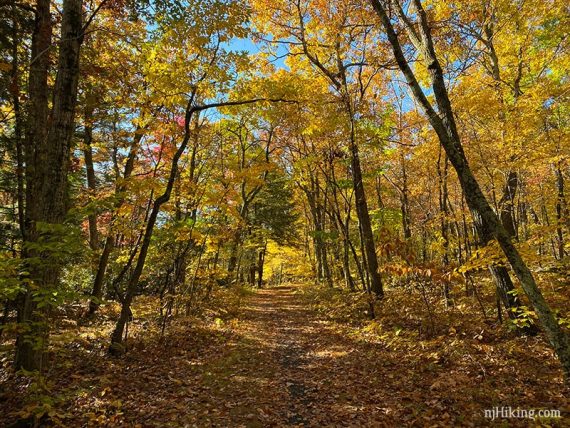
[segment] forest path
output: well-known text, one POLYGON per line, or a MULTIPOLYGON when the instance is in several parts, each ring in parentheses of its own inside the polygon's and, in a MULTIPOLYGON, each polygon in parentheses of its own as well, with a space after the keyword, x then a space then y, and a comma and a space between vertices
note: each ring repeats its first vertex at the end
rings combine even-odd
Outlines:
POLYGON ((261 290, 249 299, 239 320, 238 335, 232 337, 219 358, 213 361, 205 372, 203 381, 208 387, 208 397, 201 397, 197 405, 205 399, 213 405, 216 401, 224 410, 214 410, 211 416, 202 415, 196 426, 263 426, 390 426, 391 414, 398 407, 396 394, 391 394, 389 385, 394 376, 387 373, 396 362, 381 355, 381 351, 364 344, 358 344, 334 331, 331 324, 321 319, 306 306, 293 287, 279 287, 261 290))

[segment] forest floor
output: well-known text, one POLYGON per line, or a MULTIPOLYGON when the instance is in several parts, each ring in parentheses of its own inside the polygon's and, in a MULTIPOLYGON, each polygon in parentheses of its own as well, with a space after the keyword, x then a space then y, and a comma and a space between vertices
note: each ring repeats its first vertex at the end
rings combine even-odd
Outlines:
POLYGON ((550 379, 557 369, 538 340, 529 351, 528 366, 510 367, 522 357, 513 353, 506 363, 492 344, 482 344, 474 338, 472 347, 450 352, 449 343, 436 340, 409 346, 395 346, 384 337, 380 340, 368 340, 354 334, 350 326, 340 324, 314 310, 296 287, 278 287, 261 290, 246 297, 236 317, 223 321, 217 317, 210 325, 179 324, 160 339, 145 342, 132 340, 128 354, 120 359, 105 356, 103 344, 89 335, 82 343, 68 343, 58 351, 57 362, 46 376, 51 380, 44 387, 43 404, 24 398, 31 385, 21 377, 4 374, 0 380, 0 397, 0 415, 10 415, 4 419, 6 426, 44 406, 50 410, 39 425, 83 426, 178 427, 358 426, 371 427, 414 426, 487 426, 493 423, 484 417, 484 409, 505 406, 528 409, 548 408, 561 410, 564 418, 541 421, 525 419, 496 420, 497 426, 567 426, 568 404, 559 386, 550 379), (540 360, 550 362, 540 366, 540 360))

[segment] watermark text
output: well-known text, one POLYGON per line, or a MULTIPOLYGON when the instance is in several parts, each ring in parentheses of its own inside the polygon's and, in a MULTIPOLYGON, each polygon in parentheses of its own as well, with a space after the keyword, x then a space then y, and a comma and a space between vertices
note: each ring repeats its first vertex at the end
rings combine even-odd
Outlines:
POLYGON ((561 418, 561 411, 557 409, 529 409, 507 406, 497 406, 490 409, 484 409, 484 417, 492 420, 504 418, 534 419, 541 418, 561 418))

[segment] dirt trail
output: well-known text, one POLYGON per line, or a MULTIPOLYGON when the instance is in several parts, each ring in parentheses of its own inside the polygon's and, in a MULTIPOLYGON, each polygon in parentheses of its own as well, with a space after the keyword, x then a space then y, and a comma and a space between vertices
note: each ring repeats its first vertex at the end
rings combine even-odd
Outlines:
POLYGON ((216 397, 222 405, 230 410, 228 414, 214 412, 211 419, 197 421, 198 426, 204 423, 218 426, 393 426, 395 420, 392 414, 399 406, 395 401, 396 397, 384 397, 388 382, 383 373, 394 361, 380 361, 378 350, 373 353, 370 347, 359 345, 334 332, 329 324, 318 317, 303 304, 293 288, 279 287, 260 291, 250 299, 239 321, 241 335, 228 342, 225 354, 217 361, 213 361, 208 376, 211 383, 208 392, 216 397))

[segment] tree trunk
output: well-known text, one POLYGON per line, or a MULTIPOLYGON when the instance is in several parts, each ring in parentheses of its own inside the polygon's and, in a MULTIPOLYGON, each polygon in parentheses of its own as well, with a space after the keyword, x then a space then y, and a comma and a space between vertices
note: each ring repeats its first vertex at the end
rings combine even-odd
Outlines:
POLYGON ((12 64, 11 86, 10 91, 12 96, 14 112, 14 133, 16 153, 16 166, 17 196, 16 194, 18 222, 21 237, 25 241, 26 237, 25 228, 25 198, 24 155, 24 125, 20 99, 20 78, 19 49, 21 41, 21 37, 19 25, 20 18, 18 15, 18 8, 15 3, 12 6, 12 47, 11 51, 12 59, 12 64))
POLYGON ((518 175, 515 171, 510 171, 507 176, 507 179, 504 188, 502 197, 499 202, 500 216, 501 221, 505 229, 513 238, 517 239, 518 236, 514 212, 514 205, 518 184, 518 175))
MULTIPOLYGON (((439 198, 440 220, 440 229, 442 242, 442 250, 441 261, 444 268, 449 269, 449 235, 448 212, 448 206, 447 202, 448 198, 448 156, 444 156, 443 165, 443 169, 441 165, 441 145, 437 165, 437 170, 439 185, 439 198)), ((448 282, 444 281, 443 290, 446 306, 447 307, 453 306, 453 300, 451 296, 451 290, 448 282)))
POLYGON ((563 259, 565 255, 564 236, 562 225, 568 221, 565 196, 564 185, 564 178, 560 163, 558 163, 555 170, 557 194, 556 207, 557 229, 558 259, 563 259))
POLYGON ((125 201, 127 186, 127 181, 130 177, 134 169, 134 165, 136 158, 138 146, 143 136, 142 129, 137 127, 136 131, 130 146, 129 153, 123 174, 123 179, 121 184, 117 185, 115 192, 115 202, 113 208, 113 217, 110 224, 107 237, 101 254, 99 260, 91 294, 89 305, 88 315, 93 315, 97 310, 103 295, 103 288, 106 271, 110 256, 114 248, 116 239, 114 228, 114 224, 116 220, 117 213, 125 201))
MULTIPOLYGON (((355 197, 355 201, 357 214, 361 228, 363 243, 363 249, 365 253, 366 267, 370 282, 370 288, 377 298, 382 298, 384 294, 382 282, 379 271, 377 258, 373 234, 363 182, 358 148, 354 140, 351 137, 350 151, 351 149, 351 168, 355 197)), ((354 129, 352 129, 352 133, 354 133, 354 129)))
POLYGON ((410 225, 411 225, 409 208, 408 193, 408 188, 407 175, 404 156, 402 154, 401 158, 402 176, 402 186, 400 194, 401 211, 402 217, 402 221, 403 235, 405 240, 411 239, 411 230, 410 225))
MULTIPOLYGON (((84 115, 84 133, 83 150, 87 182, 87 186, 90 193, 92 196, 96 191, 97 186, 93 160, 92 144, 93 120, 93 116, 94 108, 91 100, 91 96, 87 94, 86 99, 86 103, 84 115)), ((89 237, 89 242, 90 248, 94 251, 98 251, 99 243, 97 224, 97 215, 93 212, 88 215, 89 237)))
MULTIPOLYGON (((32 39, 32 57, 29 78, 29 117, 26 150, 27 209, 26 234, 27 243, 37 243, 41 233, 44 237, 58 232, 56 225, 63 224, 67 210, 67 179, 71 141, 74 130, 74 119, 79 73, 79 55, 82 38, 82 0, 64 0, 56 80, 53 92, 52 109, 48 119, 48 90, 47 79, 52 27, 50 13, 50 2, 46 0, 37 0, 35 29, 32 39)), ((41 369, 43 352, 46 348, 49 332, 48 321, 49 305, 40 309, 35 297, 57 289, 61 260, 55 259, 49 250, 29 249, 25 255, 30 278, 36 289, 29 288, 23 297, 19 308, 18 321, 25 325, 25 331, 17 337, 15 363, 17 368, 32 370, 41 369)))
POLYGON ((313 242, 315 257, 317 281, 321 282, 324 281, 328 286, 333 287, 333 282, 328 262, 326 244, 323 236, 324 232, 324 216, 322 204, 319 199, 320 193, 320 188, 318 180, 311 177, 311 189, 303 188, 306 195, 314 227, 313 234, 313 242))
MULTIPOLYGON (((510 319, 514 320, 521 316, 518 310, 521 305, 520 300, 516 294, 514 285, 510 277, 508 269, 503 266, 490 266, 489 269, 495 282, 497 295, 504 306, 510 319)), ((514 200, 518 185, 518 176, 516 172, 511 171, 508 175, 500 202, 499 201, 500 219, 502 224, 506 231, 511 237, 516 239, 517 230, 514 219, 514 200)), ((485 227, 481 227, 485 231, 480 237, 482 241, 481 245, 487 245, 493 238, 492 232, 485 227)), ((536 328, 529 326, 523 329, 524 334, 536 334, 536 328)), ((499 320, 502 321, 502 317, 499 313, 499 320)), ((500 304, 497 304, 498 310, 500 310, 500 304)))
MULTIPOLYGON (((24 153, 26 169, 25 174, 26 187, 25 242, 35 242, 38 238, 35 225, 35 221, 40 221, 44 214, 40 212, 40 191, 38 178, 42 164, 38 159, 40 147, 45 150, 47 131, 48 103, 48 73, 50 60, 49 56, 52 34, 52 26, 50 14, 50 0, 37 0, 35 7, 36 13, 31 48, 31 59, 28 81, 28 101, 26 105, 27 118, 24 153)), ((36 305, 32 299, 32 292, 29 288, 18 299, 18 323, 29 327, 29 335, 19 334, 16 341, 15 365, 17 369, 36 370, 41 368, 42 362, 42 352, 35 352, 34 345, 40 337, 47 333, 47 329, 38 329, 44 315, 36 312, 36 305), (33 325, 37 325, 35 329, 31 329, 33 325)), ((22 254, 24 259, 40 255, 27 249, 24 244, 22 254)), ((36 280, 41 287, 39 272, 30 279, 36 280)))
POLYGON ((103 296, 103 289, 104 279, 110 255, 114 247, 114 242, 115 238, 114 235, 108 235, 106 239, 99 261, 93 285, 89 306, 88 315, 93 315, 97 310, 100 304, 100 301, 103 296))
POLYGON ((235 234, 230 247, 230 258, 229 256, 227 271, 230 277, 234 272, 236 268, 237 264, 238 256, 238 250, 241 243, 241 233, 238 229, 235 234))
POLYGON ((258 275, 257 282, 258 288, 262 288, 263 284, 263 278, 264 266, 265 256, 267 245, 265 241, 264 245, 260 251, 259 250, 258 259, 257 269, 258 275))

